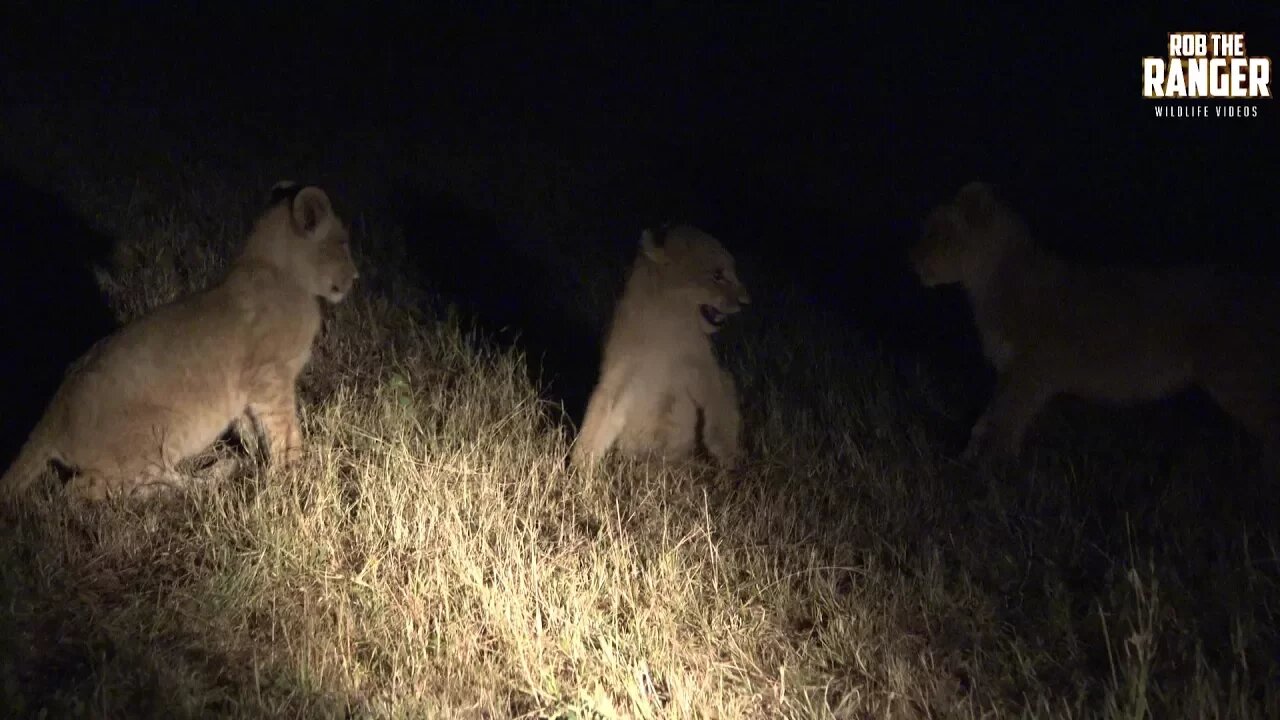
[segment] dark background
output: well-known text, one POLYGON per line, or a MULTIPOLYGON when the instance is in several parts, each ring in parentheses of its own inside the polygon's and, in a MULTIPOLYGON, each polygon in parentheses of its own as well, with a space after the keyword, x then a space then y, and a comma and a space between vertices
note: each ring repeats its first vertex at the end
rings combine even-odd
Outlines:
MULTIPOLYGON (((1020 8, 1010 3, 707 4, 532 4, 524 8, 472 2, 332 11, 325 6, 200 3, 59 5, 10 3, 3 13, 4 102, 39 102, 72 113, 95 102, 198 112, 210 125, 252 111, 280 128, 407 128, 427 134, 467 124, 556 147, 588 164, 601 157, 625 158, 626 173, 604 174, 594 194, 609 220, 600 242, 630 248, 642 226, 661 219, 687 219, 720 236, 749 268, 772 273, 882 346, 905 355, 949 353, 981 365, 962 294, 918 289, 902 258, 924 212, 972 178, 995 182, 1047 244, 1082 262, 1217 262, 1269 270, 1280 214, 1274 178, 1279 107, 1264 99, 1255 118, 1157 118, 1140 92, 1140 58, 1164 54, 1169 30, 1243 30, 1250 54, 1280 56, 1280 10, 1264 2, 1162 3, 1157 6, 1020 8)), ((445 225, 472 239, 461 259, 498 278, 519 279, 522 258, 483 216, 410 192, 398 201, 404 224, 445 225)), ((544 351, 562 345, 544 316, 508 312, 497 324, 523 324, 544 351)), ((38 259, 64 251, 11 224, 8 253, 38 259)), ((36 272, 10 280, 35 290, 57 282, 36 272)), ((573 374, 589 373, 594 357, 561 358, 573 374)), ((413 252, 447 261, 450 248, 423 246, 413 252)), ((500 316, 522 298, 480 309, 500 316)), ((10 182, 7 204, 30 189, 10 182)), ((10 353, 11 366, 30 364, 10 353)))

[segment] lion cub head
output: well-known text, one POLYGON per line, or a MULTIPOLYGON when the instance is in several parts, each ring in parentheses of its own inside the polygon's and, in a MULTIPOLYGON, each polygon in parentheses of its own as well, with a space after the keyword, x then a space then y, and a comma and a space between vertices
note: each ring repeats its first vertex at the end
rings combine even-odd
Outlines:
POLYGON ((350 235, 347 226, 334 211, 328 195, 320 187, 299 185, 290 181, 281 181, 272 188, 269 209, 258 222, 248 240, 245 255, 263 259, 286 271, 291 278, 310 293, 331 303, 340 302, 348 294, 359 275, 351 254, 349 244, 350 235))
POLYGON ((736 275, 734 258, 714 237, 688 224, 643 231, 641 241, 641 261, 649 263, 660 279, 659 284, 667 298, 698 319, 699 325, 704 333, 711 334, 721 327, 729 315, 739 312, 750 300, 747 290, 736 275))
POLYGON ((924 221, 922 237, 910 250, 910 260, 922 284, 928 287, 957 283, 971 286, 993 268, 1007 250, 1017 243, 1027 241, 1021 222, 1003 203, 988 184, 974 180, 961 188, 954 199, 933 209, 924 221))

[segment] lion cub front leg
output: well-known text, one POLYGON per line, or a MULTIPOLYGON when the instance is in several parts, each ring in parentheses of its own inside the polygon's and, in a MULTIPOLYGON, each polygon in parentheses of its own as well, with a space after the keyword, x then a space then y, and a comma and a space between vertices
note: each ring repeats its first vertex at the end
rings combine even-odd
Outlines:
POLYGON ((597 386, 589 400, 584 417, 583 425, 573 446, 571 459, 574 464, 580 467, 590 466, 612 447, 622 430, 628 409, 614 378, 606 378, 597 386))
POLYGON ((703 412, 703 442, 707 450, 723 467, 730 468, 735 467, 741 455, 740 439, 741 431, 741 421, 735 385, 731 373, 719 368, 712 376, 711 388, 698 400, 703 412))
POLYGON ((1011 459, 1018 455, 1026 432, 1031 422, 1055 392, 1053 388, 1040 380, 1032 365, 1026 362, 1017 362, 1000 373, 995 394, 971 430, 970 439, 961 457, 965 462, 992 456, 1002 459, 1011 459))
POLYGON ((276 385, 252 400, 249 405, 249 412, 255 419, 266 437, 270 462, 274 464, 291 464, 301 458, 302 436, 297 414, 295 389, 292 381, 276 385))

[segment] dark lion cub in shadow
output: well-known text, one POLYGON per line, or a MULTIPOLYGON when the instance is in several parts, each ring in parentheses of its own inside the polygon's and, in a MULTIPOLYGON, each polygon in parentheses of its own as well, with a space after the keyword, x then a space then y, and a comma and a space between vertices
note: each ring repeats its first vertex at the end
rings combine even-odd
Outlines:
POLYGON ((924 222, 923 238, 911 249, 911 261, 923 285, 962 284, 970 299, 985 355, 999 373, 995 394, 973 428, 963 458, 1016 457, 1029 425, 1050 398, 1060 393, 1119 403, 1156 399, 1197 384, 1262 443, 1267 470, 1274 475, 1280 467, 1280 290, 1274 281, 1202 267, 1144 271, 1118 268, 1091 269, 1069 263, 1036 244, 1022 220, 983 182, 965 184, 953 200, 934 209, 924 222))

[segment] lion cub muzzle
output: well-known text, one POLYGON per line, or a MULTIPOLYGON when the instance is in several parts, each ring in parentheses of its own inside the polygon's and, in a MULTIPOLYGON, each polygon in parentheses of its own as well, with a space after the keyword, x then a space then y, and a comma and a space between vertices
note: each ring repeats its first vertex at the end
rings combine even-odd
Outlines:
POLYGON ((745 305, 750 304, 750 299, 745 290, 741 290, 737 297, 723 299, 717 304, 704 303, 699 305, 699 312, 703 320, 713 329, 719 329, 731 315, 739 313, 745 305))
POLYGON ((325 300, 330 303, 335 304, 339 303, 349 294, 353 287, 355 282, 359 277, 358 272, 354 272, 349 278, 344 281, 334 281, 329 290, 325 295, 325 300))
POLYGON ((745 287, 737 277, 731 267, 717 267, 712 271, 710 287, 711 295, 710 301, 698 304, 698 311, 702 321, 704 332, 713 333, 719 329, 730 316, 739 312, 750 302, 750 297, 745 287))

